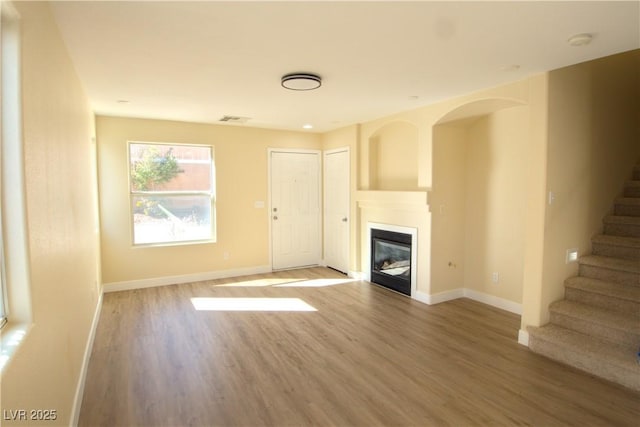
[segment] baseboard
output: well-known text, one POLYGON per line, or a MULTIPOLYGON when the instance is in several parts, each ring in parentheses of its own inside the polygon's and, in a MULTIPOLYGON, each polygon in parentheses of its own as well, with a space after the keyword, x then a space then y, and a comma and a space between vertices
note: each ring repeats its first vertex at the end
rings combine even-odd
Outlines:
POLYGON ((525 346, 529 346, 529 332, 523 329, 520 329, 518 333, 518 343, 525 346))
POLYGON ((349 271, 347 275, 348 275, 348 277, 361 281, 361 280, 365 280, 365 275, 363 272, 359 271, 349 271))
POLYGON ((464 289, 461 288, 450 291, 447 291, 431 295, 424 293, 418 290, 413 297, 415 300, 431 305, 436 304, 452 300, 464 297, 464 289))
POLYGON ((506 299, 498 297, 466 288, 464 290, 464 297, 469 298, 476 301, 481 302, 506 311, 516 314, 521 315, 522 313, 522 305, 506 299))
POLYGON ((498 297, 473 290, 466 288, 460 288, 431 295, 419 291, 412 297, 416 300, 431 305, 465 297, 515 314, 521 315, 522 311, 522 305, 518 303, 498 297))
POLYGON ((70 419, 70 426, 74 427, 78 425, 79 418, 83 397, 87 372, 94 341, 98 325, 102 306, 103 295, 101 291, 98 296, 97 304, 94 314, 88 339, 85 348, 80 374, 77 385, 70 419))
POLYGON ((272 271, 271 266, 259 266, 246 268, 216 271, 174 276, 169 276, 137 280, 107 283, 104 284, 104 292, 115 292, 120 291, 178 284, 242 276, 256 274, 264 274, 272 271))

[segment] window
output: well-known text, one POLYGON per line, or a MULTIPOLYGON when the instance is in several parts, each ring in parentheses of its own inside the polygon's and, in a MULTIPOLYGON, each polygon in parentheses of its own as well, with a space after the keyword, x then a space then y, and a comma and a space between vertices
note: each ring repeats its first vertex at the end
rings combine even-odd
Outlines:
POLYGON ((215 171, 212 146, 156 143, 129 142, 129 161, 130 195, 133 229, 133 245, 170 244, 192 242, 208 242, 215 241, 215 171))

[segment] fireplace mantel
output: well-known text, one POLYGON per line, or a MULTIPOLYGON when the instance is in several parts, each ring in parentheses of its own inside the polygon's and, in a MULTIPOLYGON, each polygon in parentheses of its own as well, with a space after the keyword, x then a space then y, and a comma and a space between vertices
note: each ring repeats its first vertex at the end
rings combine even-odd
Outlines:
POLYGON ((368 190, 361 190, 356 192, 356 202, 361 205, 372 204, 397 205, 412 205, 416 207, 423 207, 428 206, 428 191, 390 191, 368 190))

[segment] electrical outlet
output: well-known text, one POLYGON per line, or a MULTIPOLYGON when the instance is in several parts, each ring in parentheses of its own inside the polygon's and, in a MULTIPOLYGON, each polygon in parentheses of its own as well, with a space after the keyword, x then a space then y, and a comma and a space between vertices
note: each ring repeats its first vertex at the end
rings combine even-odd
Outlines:
POLYGON ((223 258, 224 260, 228 260, 230 257, 230 253, 227 251, 226 250, 223 254, 223 258))
POLYGON ((493 272, 492 275, 492 282, 495 283, 499 283, 499 273, 497 272, 493 272))

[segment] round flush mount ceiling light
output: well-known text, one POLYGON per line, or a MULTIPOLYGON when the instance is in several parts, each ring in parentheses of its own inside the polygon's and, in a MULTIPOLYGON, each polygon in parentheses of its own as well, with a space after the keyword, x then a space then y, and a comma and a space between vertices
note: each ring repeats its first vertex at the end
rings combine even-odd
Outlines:
POLYGON ((281 82, 282 87, 292 90, 301 91, 305 91, 317 89, 321 86, 321 77, 315 74, 307 73, 291 73, 282 77, 281 82))
POLYGON ((587 45, 592 41, 593 37, 591 34, 587 33, 582 33, 584 34, 578 34, 571 37, 567 40, 567 43, 571 46, 576 47, 583 46, 587 45))

